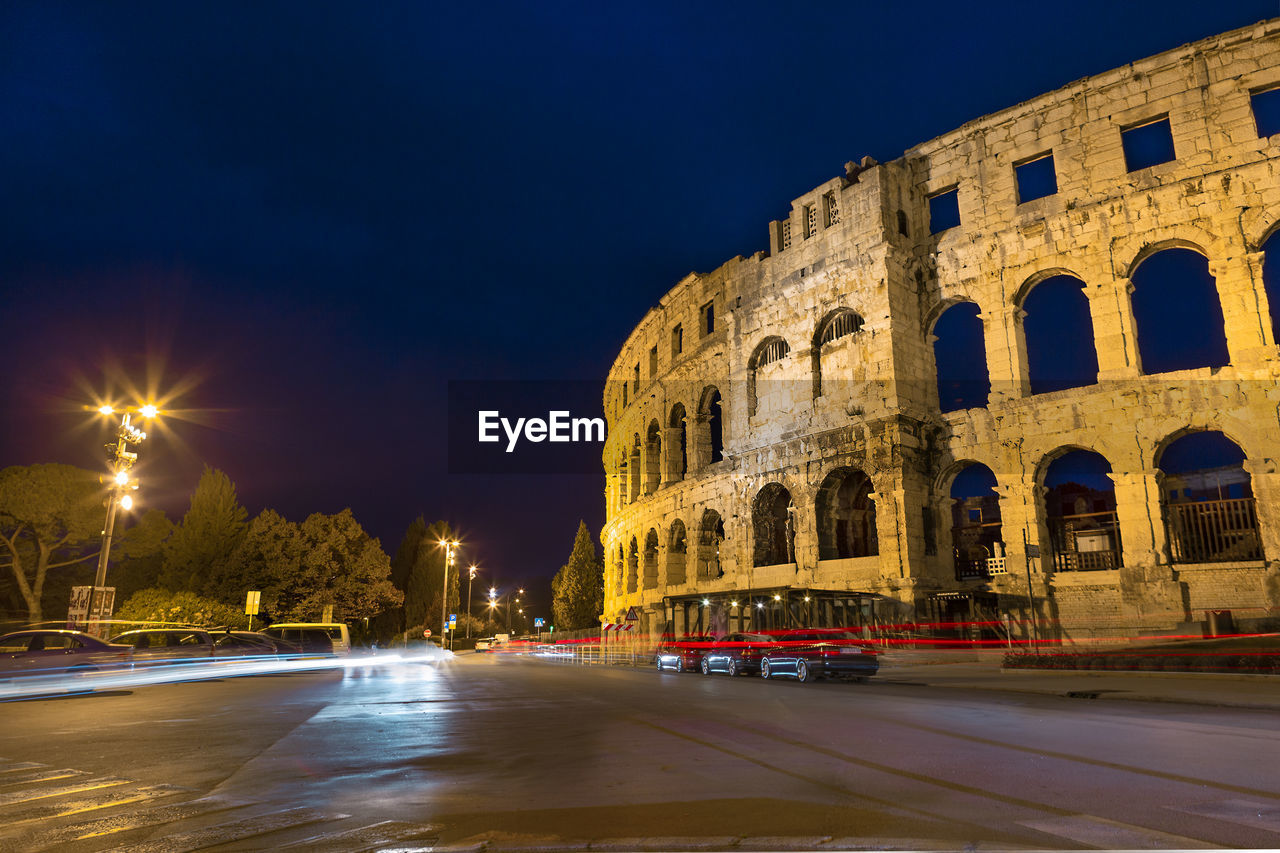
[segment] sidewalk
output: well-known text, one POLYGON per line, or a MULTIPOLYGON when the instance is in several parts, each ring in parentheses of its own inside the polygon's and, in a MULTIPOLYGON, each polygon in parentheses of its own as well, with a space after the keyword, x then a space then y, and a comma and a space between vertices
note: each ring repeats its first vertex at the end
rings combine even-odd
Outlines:
POLYGON ((904 684, 1062 696, 1086 699, 1134 700, 1184 703, 1214 706, 1280 710, 1280 677, 1272 675, 1047 670, 1001 670, 1001 654, 894 651, 882 654, 880 671, 875 680, 891 684, 904 684))

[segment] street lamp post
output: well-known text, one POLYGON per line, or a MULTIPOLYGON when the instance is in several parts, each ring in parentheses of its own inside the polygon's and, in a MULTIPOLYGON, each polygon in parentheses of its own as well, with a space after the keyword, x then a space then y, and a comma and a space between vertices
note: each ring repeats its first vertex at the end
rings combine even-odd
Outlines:
POLYGON ((448 618, 447 609, 448 579, 449 569, 455 558, 455 552, 460 544, 457 540, 442 540, 438 543, 445 548, 445 556, 442 587, 442 610, 441 645, 443 650, 447 633, 448 618))
POLYGON ((471 601, 472 583, 476 575, 477 568, 473 563, 469 568, 468 593, 467 622, 466 635, 469 640, 470 637, 470 624, 472 617, 471 601))
MULTIPOLYGON (((130 407, 123 410, 121 421, 116 433, 116 441, 106 446, 111 475, 111 489, 108 499, 106 517, 94 584, 90 592, 86 617, 86 628, 93 618, 98 589, 105 586, 108 561, 118 507, 127 510, 132 508, 132 496, 127 493, 138 488, 129 473, 138 456, 135 448, 147 439, 147 434, 131 423, 131 416, 136 413, 145 419, 155 418, 158 413, 155 406, 147 405, 139 408, 130 407)), ((110 416, 116 413, 111 405, 103 405, 97 409, 101 414, 110 416)))

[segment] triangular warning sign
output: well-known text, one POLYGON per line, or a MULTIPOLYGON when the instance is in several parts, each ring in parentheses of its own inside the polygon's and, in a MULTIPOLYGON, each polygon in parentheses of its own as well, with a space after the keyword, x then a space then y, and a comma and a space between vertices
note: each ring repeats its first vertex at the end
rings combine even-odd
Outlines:
POLYGON ((638 621, 638 615, 634 606, 629 608, 629 609, 625 617, 626 621, 638 621))

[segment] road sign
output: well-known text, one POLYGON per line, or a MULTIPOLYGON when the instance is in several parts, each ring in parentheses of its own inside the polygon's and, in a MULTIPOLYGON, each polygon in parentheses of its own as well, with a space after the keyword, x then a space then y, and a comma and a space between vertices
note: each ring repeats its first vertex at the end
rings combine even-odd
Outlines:
POLYGON ((448 622, 448 626, 449 630, 456 630, 456 625, 457 619, 456 614, 451 614, 448 622))
POLYGON ((327 604, 324 608, 321 620, 322 623, 333 623, 333 616, 334 604, 327 604))
POLYGON ((424 630, 423 634, 424 638, 429 638, 432 633, 430 628, 424 630))
POLYGON ((261 591, 248 591, 246 599, 245 610, 246 615, 257 615, 260 610, 260 601, 261 591))
POLYGON ((629 622, 634 621, 638 621, 638 615, 634 606, 631 606, 628 611, 625 618, 629 622))
POLYGON ((544 623, 544 618, 540 617, 536 617, 534 621, 534 626, 539 628, 544 626, 545 622, 544 623))

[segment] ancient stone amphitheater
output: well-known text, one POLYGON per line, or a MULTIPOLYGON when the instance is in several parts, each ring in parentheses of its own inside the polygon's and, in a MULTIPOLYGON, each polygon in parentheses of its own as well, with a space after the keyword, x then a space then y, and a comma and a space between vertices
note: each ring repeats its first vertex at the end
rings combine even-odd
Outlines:
POLYGON ((1081 638, 1277 626, 1280 615, 1280 346, 1280 23, 1277 19, 1197 42, 1061 88, 920 144, 888 164, 866 159, 792 202, 789 218, 769 224, 769 250, 681 280, 644 316, 617 357, 606 385, 606 620, 612 628, 633 613, 635 634, 712 634, 789 626, 910 625, 937 636, 1081 638))

